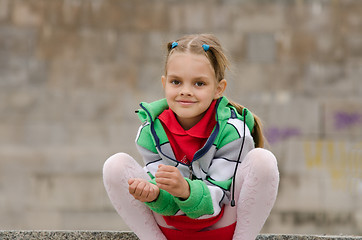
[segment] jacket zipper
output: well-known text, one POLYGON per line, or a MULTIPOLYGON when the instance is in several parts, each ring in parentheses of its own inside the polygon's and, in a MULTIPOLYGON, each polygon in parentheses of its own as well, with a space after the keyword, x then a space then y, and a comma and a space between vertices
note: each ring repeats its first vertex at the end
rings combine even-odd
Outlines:
POLYGON ((192 166, 190 163, 189 168, 189 173, 190 171, 189 179, 192 180, 193 172, 192 174, 193 170, 192 172, 192 166))

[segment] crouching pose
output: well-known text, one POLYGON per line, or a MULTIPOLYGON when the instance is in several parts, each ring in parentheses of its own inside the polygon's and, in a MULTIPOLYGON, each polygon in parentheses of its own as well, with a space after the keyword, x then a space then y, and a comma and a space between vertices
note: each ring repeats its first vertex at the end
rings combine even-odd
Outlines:
POLYGON ((228 100, 223 94, 228 82, 224 78, 225 71, 228 67, 228 62, 218 40, 211 34, 186 35, 176 41, 169 43, 167 47, 168 53, 165 66, 165 74, 161 78, 166 98, 150 103, 141 103, 138 115, 142 123, 136 138, 136 145, 143 158, 145 166, 141 167, 132 157, 124 153, 119 153, 112 156, 105 162, 103 170, 104 184, 110 199, 117 212, 141 240, 188 239, 206 240, 234 239, 251 240, 256 238, 270 213, 276 199, 279 181, 279 174, 275 157, 270 151, 263 149, 264 140, 259 119, 246 108, 228 100))

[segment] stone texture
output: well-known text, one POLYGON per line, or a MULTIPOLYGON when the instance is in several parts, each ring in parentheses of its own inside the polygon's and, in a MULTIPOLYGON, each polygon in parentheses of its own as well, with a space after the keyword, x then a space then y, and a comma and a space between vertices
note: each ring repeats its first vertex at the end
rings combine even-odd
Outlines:
MULTIPOLYGON (((0 231, 0 235, 1 239, 5 240, 26 239, 32 240, 33 239, 43 240, 44 239, 50 240, 75 239, 79 240, 85 239, 90 240, 97 239, 124 240, 137 240, 138 238, 134 233, 130 232, 104 231, 0 231)), ((331 240, 352 240, 361 239, 361 237, 353 236, 318 236, 296 235, 260 235, 255 239, 260 240, 322 240, 326 239, 331 240)))
POLYGON ((228 87, 226 96, 246 106, 262 118, 269 147, 278 158, 281 180, 278 200, 262 232, 308 234, 361 235, 362 223, 362 164, 362 117, 362 52, 361 48, 362 2, 350 0, 342 1, 264 0, 222 1, 212 0, 207 2, 190 0, 78 1, 0 0, 0 226, 5 229, 129 230, 113 209, 102 186, 102 164, 109 156, 120 151, 129 153, 142 162, 134 144, 139 122, 134 112, 141 101, 153 101, 163 96, 160 78, 164 71, 165 44, 187 33, 212 32, 220 39, 232 63, 231 68, 227 73, 228 87))
POLYGON ((113 240, 127 240, 138 239, 134 233, 128 232, 105 232, 77 231, 71 232, 73 231, 1 231, 0 234, 1 239, 7 240, 18 239, 30 239, 28 240, 36 239, 43 240, 47 239, 59 240, 63 239, 78 240, 87 239, 91 240, 96 239, 100 239, 104 240, 108 239, 113 240))
POLYGON ((276 45, 275 41, 274 36, 273 34, 263 33, 251 33, 253 34, 248 34, 247 39, 248 50, 247 53, 247 60, 253 63, 271 63, 275 61, 276 55, 276 45))

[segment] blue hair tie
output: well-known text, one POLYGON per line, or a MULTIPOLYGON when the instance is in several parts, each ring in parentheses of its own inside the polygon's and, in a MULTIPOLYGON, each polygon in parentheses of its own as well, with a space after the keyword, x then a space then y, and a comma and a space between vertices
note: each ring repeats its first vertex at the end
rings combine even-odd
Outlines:
POLYGON ((171 46, 172 49, 178 46, 178 43, 177 42, 173 42, 171 46))
POLYGON ((205 52, 207 52, 209 50, 210 46, 206 44, 203 44, 202 46, 205 52))

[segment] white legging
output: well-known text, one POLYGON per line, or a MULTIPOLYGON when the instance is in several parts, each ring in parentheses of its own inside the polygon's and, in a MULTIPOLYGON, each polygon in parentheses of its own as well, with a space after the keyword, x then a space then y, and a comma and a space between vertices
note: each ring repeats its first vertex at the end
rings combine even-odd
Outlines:
MULTIPOLYGON (((237 223, 234 234, 233 239, 254 240, 258 235, 270 213, 276 199, 279 182, 279 175, 276 158, 270 151, 260 148, 256 148, 249 152, 241 164, 239 165, 235 181, 235 196, 236 206, 232 207, 229 205, 225 206, 225 211, 223 216, 219 222, 212 226, 212 229, 228 226, 236 221, 237 223)), ((115 209, 132 231, 142 240, 164 240, 166 239, 158 226, 169 227, 160 215, 151 211, 146 205, 139 201, 134 199, 128 190, 128 178, 138 178, 151 179, 141 166, 130 156, 124 153, 117 153, 109 158, 105 163, 103 169, 103 179, 106 190, 111 201, 115 209)))

